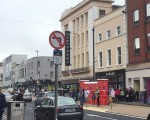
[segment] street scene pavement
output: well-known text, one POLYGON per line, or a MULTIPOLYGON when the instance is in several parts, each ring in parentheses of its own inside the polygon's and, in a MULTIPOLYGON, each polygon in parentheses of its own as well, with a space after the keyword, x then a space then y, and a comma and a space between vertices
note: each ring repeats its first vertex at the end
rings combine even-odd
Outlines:
MULTIPOLYGON (((91 105, 84 107, 85 112, 84 113, 84 120, 146 120, 146 118, 149 112, 150 112, 150 108, 145 106, 126 105, 120 104, 113 104, 111 110, 111 106, 107 105, 108 106, 101 106, 99 107, 91 105)), ((28 102, 26 103, 25 112, 25 120, 34 120, 34 101, 30 102, 28 102)), ((6 108, 4 116, 3 115, 3 120, 7 120, 7 108, 6 108)))

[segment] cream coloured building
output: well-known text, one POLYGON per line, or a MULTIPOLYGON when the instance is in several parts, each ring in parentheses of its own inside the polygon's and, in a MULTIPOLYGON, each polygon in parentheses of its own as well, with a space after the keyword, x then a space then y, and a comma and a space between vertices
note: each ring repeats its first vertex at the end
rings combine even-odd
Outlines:
POLYGON ((97 79, 106 78, 109 80, 109 87, 112 88, 124 88, 125 86, 125 71, 128 58, 127 53, 127 46, 126 27, 126 18, 124 13, 125 9, 124 5, 123 7, 117 9, 108 14, 103 17, 96 20, 95 20, 94 24, 95 32, 95 60, 96 58, 95 65, 96 77, 97 79))
POLYGON ((4 86, 3 85, 2 83, 3 81, 3 64, 4 63, 0 62, 0 87, 4 86))
POLYGON ((112 0, 83 0, 83 1, 74 7, 71 8, 66 10, 62 13, 61 20, 60 18, 61 24, 62 32, 65 33, 65 31, 70 31, 70 59, 71 65, 69 66, 65 66, 65 49, 63 49, 63 57, 62 72, 62 76, 61 80, 62 84, 66 84, 71 83, 69 84, 78 83, 79 80, 91 80, 93 77, 93 37, 92 32, 94 20, 98 19, 98 18, 103 16, 106 14, 110 13, 112 10, 112 0))

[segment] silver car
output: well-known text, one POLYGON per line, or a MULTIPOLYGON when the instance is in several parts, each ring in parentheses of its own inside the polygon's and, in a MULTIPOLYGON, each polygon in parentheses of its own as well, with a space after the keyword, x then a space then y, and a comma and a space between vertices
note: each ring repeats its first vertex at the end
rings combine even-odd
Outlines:
POLYGON ((13 101, 13 99, 12 95, 8 92, 4 92, 3 94, 5 95, 6 103, 10 102, 8 101, 13 101))
POLYGON ((32 93, 28 92, 30 91, 25 91, 23 98, 26 102, 27 101, 31 102, 32 100, 32 93))

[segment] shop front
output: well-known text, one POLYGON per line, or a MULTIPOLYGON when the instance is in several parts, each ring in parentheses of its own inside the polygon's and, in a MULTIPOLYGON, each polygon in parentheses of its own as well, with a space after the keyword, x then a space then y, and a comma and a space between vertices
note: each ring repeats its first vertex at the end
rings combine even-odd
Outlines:
POLYGON ((122 70, 117 70, 104 72, 100 72, 96 73, 96 79, 108 79, 109 88, 111 88, 118 89, 119 87, 119 89, 124 88, 125 88, 125 69, 120 69, 122 70))

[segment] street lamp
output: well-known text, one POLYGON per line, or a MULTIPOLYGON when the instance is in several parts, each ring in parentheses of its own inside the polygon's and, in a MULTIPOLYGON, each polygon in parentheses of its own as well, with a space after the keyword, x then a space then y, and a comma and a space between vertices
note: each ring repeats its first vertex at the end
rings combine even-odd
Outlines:
POLYGON ((38 93, 38 84, 37 86, 38 82, 38 78, 39 80, 38 73, 38 52, 40 51, 36 50, 38 51, 34 51, 37 53, 37 79, 36 77, 37 81, 36 84, 35 88, 36 86, 35 91, 35 95, 39 94, 38 93))
POLYGON ((93 32, 93 81, 97 80, 95 78, 95 42, 94 38, 95 40, 94 35, 95 30, 94 26, 92 30, 93 32))

